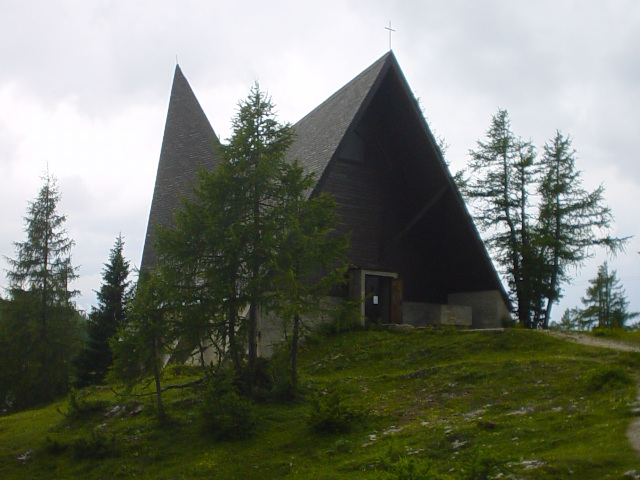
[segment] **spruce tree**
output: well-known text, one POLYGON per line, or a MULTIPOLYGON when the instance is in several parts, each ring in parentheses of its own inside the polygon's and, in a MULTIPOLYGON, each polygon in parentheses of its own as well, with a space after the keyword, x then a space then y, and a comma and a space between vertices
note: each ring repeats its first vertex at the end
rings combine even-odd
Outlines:
POLYGON ((7 276, 9 283, 9 298, 5 303, 0 332, 0 354, 4 362, 3 369, 4 373, 0 387, 0 398, 16 406, 25 406, 50 400, 65 393, 68 389, 73 359, 78 350, 81 335, 78 315, 72 301, 77 292, 70 289, 69 284, 77 277, 76 270, 71 263, 71 250, 74 244, 62 227, 67 217, 56 212, 60 196, 54 177, 47 174, 37 197, 29 206, 25 220, 26 241, 15 243, 16 259, 8 259, 10 267, 7 276))
POLYGON ((607 261, 599 267, 596 278, 589 281, 590 285, 587 290, 586 297, 582 298, 582 302, 585 308, 580 311, 580 316, 583 324, 589 328, 620 328, 627 327, 627 321, 638 316, 639 313, 628 311, 628 303, 624 289, 618 280, 616 271, 609 271, 607 261))
POLYGON ((79 357, 78 366, 78 383, 82 385, 95 384, 103 381, 113 360, 109 341, 116 333, 117 329, 124 325, 126 301, 130 283, 128 279, 129 271, 129 263, 123 256, 124 241, 120 234, 110 252, 108 263, 105 263, 102 273, 102 284, 97 294, 98 306, 93 308, 89 316, 87 345, 79 357))

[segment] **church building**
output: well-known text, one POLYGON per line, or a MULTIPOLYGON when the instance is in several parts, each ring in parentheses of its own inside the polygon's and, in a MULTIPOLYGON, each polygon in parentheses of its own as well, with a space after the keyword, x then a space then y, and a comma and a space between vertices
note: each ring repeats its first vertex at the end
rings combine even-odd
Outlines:
MULTIPOLYGON (((288 153, 289 160, 297 159, 307 173, 313 173, 317 182, 310 195, 328 192, 337 199, 340 221, 339 230, 350 235, 350 267, 348 297, 359 302, 362 317, 372 321, 419 326, 449 324, 481 328, 501 326, 502 319, 509 316, 510 301, 416 100, 392 52, 388 52, 294 125, 296 138, 288 153)), ((157 260, 154 249, 155 225, 171 225, 173 212, 194 183, 198 168, 214 169, 221 159, 219 140, 180 68, 176 66, 141 265, 141 269, 153 268, 157 260)), ((275 338, 265 323, 262 339, 275 338)))

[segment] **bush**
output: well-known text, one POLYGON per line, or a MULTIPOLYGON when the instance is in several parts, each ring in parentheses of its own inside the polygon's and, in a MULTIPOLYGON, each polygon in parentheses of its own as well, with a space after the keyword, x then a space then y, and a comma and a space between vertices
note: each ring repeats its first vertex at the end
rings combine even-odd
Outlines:
POLYGON ((237 392, 233 382, 232 372, 221 371, 213 380, 208 383, 204 392, 202 405, 200 411, 202 433, 216 440, 232 440, 250 437, 254 433, 257 422, 257 418, 252 403, 237 392))
POLYGON ((78 391, 72 388, 68 395, 68 402, 67 415, 65 416, 75 419, 84 418, 103 410, 110 404, 105 401, 88 401, 83 399, 78 393, 78 391))
POLYGON ((330 323, 321 324, 315 329, 318 334, 329 336, 347 332, 363 330, 363 326, 361 322, 358 304, 354 302, 344 302, 340 307, 335 310, 333 319, 330 323))
POLYGON ((68 444, 67 444, 56 439, 52 439, 51 437, 47 436, 45 439, 45 443, 44 448, 45 452, 52 455, 60 455, 65 452, 68 448, 68 444))
POLYGON ((81 460, 91 459, 92 460, 98 460, 110 457, 117 456, 117 450, 115 444, 115 439, 111 437, 107 439, 102 435, 92 432, 91 439, 80 438, 75 440, 72 444, 72 450, 76 459, 81 460))
POLYGON ((621 367, 604 367, 589 375, 587 380, 588 384, 588 389, 592 391, 597 391, 620 388, 633 384, 633 380, 628 372, 621 367))
POLYGON ((348 406, 344 404, 341 395, 336 392, 333 392, 315 397, 312 403, 312 408, 308 418, 308 424, 312 431, 316 433, 345 433, 351 431, 356 425, 364 420, 366 416, 362 408, 354 406, 348 406))

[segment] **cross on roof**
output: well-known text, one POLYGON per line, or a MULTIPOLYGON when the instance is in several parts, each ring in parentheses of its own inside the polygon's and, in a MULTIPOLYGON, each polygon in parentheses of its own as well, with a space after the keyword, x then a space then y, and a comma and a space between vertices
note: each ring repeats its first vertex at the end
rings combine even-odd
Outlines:
POLYGON ((397 31, 391 27, 391 20, 388 27, 384 27, 385 29, 389 31, 389 50, 391 50, 391 38, 392 32, 393 32, 397 31))

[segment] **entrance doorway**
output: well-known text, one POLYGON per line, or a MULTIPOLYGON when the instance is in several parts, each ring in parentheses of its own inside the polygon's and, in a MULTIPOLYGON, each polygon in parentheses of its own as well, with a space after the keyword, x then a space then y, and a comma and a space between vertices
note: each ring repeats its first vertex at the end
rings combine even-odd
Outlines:
POLYGON ((349 298, 358 304, 362 322, 386 324, 402 324, 403 310, 403 282, 397 273, 359 269, 352 269, 350 275, 349 298))
POLYGON ((391 311, 391 277, 386 276, 370 275, 365 275, 365 316, 368 322, 376 324, 385 324, 390 323, 391 311))

